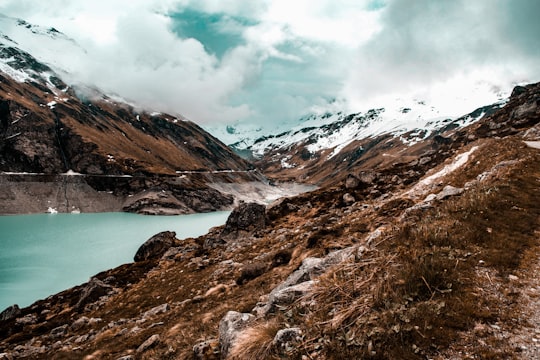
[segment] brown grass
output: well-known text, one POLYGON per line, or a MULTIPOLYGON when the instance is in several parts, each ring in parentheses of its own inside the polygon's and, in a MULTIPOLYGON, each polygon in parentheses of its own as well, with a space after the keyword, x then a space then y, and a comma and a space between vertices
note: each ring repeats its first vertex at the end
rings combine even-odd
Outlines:
POLYGON ((279 322, 275 319, 272 321, 261 323, 248 328, 240 333, 229 353, 229 358, 232 360, 252 360, 273 359, 277 359, 279 358, 274 349, 273 344, 273 340, 276 334, 281 329, 279 322))
MULTIPOLYGON (((539 245, 534 233, 539 224, 540 210, 537 164, 529 162, 517 167, 511 178, 500 180, 487 186, 477 185, 459 197, 453 198, 426 212, 410 215, 403 224, 388 235, 377 249, 365 253, 360 260, 344 264, 323 276, 316 291, 293 308, 293 318, 307 328, 309 339, 296 354, 309 354, 314 358, 336 359, 349 358, 412 359, 436 356, 458 338, 461 332, 472 328, 474 324, 509 320, 516 316, 514 310, 481 290, 490 279, 478 278, 478 266, 491 268, 500 279, 523 265, 525 251, 539 245)), ((484 358, 512 358, 513 348, 501 340, 490 337, 488 345, 472 344, 470 350, 484 358)))

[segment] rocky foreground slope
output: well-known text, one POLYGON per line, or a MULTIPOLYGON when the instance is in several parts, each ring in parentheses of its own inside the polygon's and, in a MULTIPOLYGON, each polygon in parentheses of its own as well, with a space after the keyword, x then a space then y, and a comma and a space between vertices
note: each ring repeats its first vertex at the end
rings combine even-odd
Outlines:
POLYGON ((243 204, 234 211, 224 227, 215 228, 201 238, 178 240, 173 233, 162 233, 150 240, 137 254, 138 261, 94 276, 88 283, 52 296, 25 309, 9 308, 0 315, 0 359, 278 359, 332 359, 355 358, 396 359, 503 358, 532 359, 539 358, 540 274, 540 84, 516 88, 507 105, 481 120, 444 138, 425 139, 431 161, 422 161, 423 156, 398 153, 367 170, 360 166, 336 175, 333 183, 318 190, 283 200, 270 206, 243 204))
MULTIPOLYGON (((18 42, 0 32, 0 185, 0 214, 44 212, 49 208, 59 212, 130 211, 143 213, 160 214, 199 212, 231 208, 234 198, 209 187, 212 183, 244 183, 250 181, 264 181, 263 177, 252 171, 253 167, 237 156, 226 146, 192 122, 166 114, 145 112, 121 101, 102 95, 95 89, 78 90, 66 84, 54 69, 20 48, 18 42), (213 199, 209 203, 200 199, 213 199)), ((36 37, 35 41, 70 42, 64 35, 53 29, 46 30, 18 20, 0 17, 1 22, 12 24, 21 38, 36 37)))

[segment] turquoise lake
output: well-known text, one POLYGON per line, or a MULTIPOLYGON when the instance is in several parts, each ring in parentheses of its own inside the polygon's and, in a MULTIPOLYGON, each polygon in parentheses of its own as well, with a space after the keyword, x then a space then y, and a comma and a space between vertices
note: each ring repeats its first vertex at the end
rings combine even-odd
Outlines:
POLYGON ((27 306, 38 300, 71 287, 88 281, 90 277, 100 272, 132 261, 138 247, 156 233, 167 230, 174 231, 179 239, 203 235, 212 227, 224 224, 230 212, 216 212, 211 213, 175 216, 148 216, 124 213, 60 214, 47 214, 0 216, 0 311, 15 303, 22 307, 27 306))

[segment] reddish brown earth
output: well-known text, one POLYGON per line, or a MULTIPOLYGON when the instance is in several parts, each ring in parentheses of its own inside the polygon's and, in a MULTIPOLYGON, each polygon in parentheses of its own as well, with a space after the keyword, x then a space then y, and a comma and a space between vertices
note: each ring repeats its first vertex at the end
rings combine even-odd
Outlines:
POLYGON ((29 306, 0 325, 0 358, 59 359, 215 359, 345 359, 533 359, 538 358, 540 298, 540 284, 537 279, 540 244, 540 151, 524 141, 540 141, 540 84, 518 89, 504 108, 465 129, 447 131, 443 144, 432 138, 389 159, 379 153, 343 171, 320 166, 325 179, 320 189, 281 201, 268 207, 263 218, 254 211, 236 214, 226 228, 215 228, 203 237, 178 242, 163 258, 130 264, 96 275, 99 281, 71 289, 29 306), (230 315, 239 312, 246 323, 228 332, 230 315), (289 327, 295 335, 288 339, 276 337, 289 327), (278 298, 275 288, 288 289, 290 296, 278 298), (431 161, 418 161, 429 148, 431 161), (299 278, 295 270, 312 269, 299 278))

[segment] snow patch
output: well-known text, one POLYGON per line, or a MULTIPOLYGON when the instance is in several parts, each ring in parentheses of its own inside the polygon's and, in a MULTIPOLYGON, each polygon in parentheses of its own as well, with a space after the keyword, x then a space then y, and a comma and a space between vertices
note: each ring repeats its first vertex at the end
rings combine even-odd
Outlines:
POLYGON ((530 147, 533 148, 540 149, 540 141, 525 141, 525 144, 530 147))
POLYGON ((447 165, 439 171, 421 180, 411 189, 404 195, 409 195, 415 197, 420 196, 430 190, 435 181, 441 178, 450 174, 464 165, 469 161, 469 157, 478 149, 478 146, 473 146, 470 150, 464 153, 457 155, 454 159, 452 163, 447 165))
POLYGON ((68 171, 62 174, 62 175, 71 176, 79 176, 83 175, 83 174, 76 172, 71 169, 68 170, 68 171))
POLYGON ((50 207, 48 207, 47 212, 47 213, 52 214, 56 214, 58 213, 57 209, 50 207))

